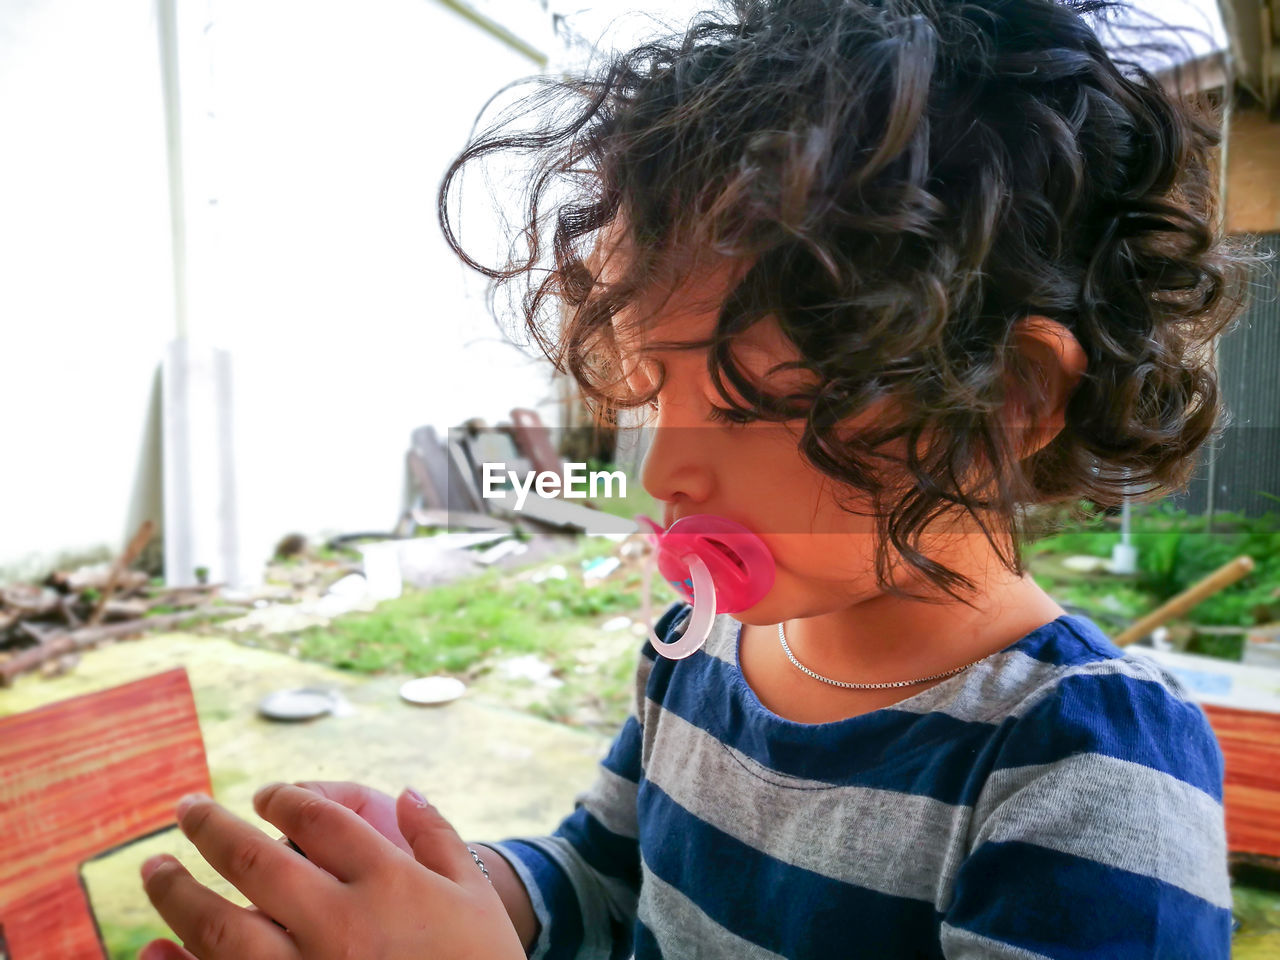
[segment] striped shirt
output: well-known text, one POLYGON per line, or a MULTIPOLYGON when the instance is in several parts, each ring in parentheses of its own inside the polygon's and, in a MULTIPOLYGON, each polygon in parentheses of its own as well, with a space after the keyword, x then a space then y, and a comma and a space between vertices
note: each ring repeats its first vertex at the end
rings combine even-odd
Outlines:
MULTIPOLYGON (((1228 958, 1231 920, 1222 799, 1223 757, 1203 712, 1174 677, 1149 658, 1121 653, 1090 620, 1065 614, 968 670, 891 706, 835 722, 805 725, 779 717, 760 703, 737 666, 739 623, 721 614, 703 650, 682 661, 666 660, 646 641, 638 661, 635 707, 601 764, 597 778, 551 836, 510 838, 494 845, 522 879, 542 927, 529 955, 533 960, 695 960, 966 958, 1228 958)), ((688 606, 675 603, 655 630, 665 640, 688 606)))

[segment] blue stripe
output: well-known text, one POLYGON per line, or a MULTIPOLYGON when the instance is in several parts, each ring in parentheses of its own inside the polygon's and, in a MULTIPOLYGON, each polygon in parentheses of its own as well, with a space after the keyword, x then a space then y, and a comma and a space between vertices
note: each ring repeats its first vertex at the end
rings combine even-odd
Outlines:
POLYGON ((633 783, 638 783, 641 775, 641 755, 643 736, 642 728, 635 717, 628 716, 621 729, 613 741, 607 754, 601 762, 603 766, 615 774, 628 780, 633 783))
MULTIPOLYGON (((640 786, 641 853, 652 873, 685 895, 714 921, 746 940, 787 957, 829 955, 833 944, 841 944, 841 958, 941 958, 938 933, 940 918, 929 902, 887 895, 833 879, 770 857, 691 815, 657 786, 645 779, 640 786)), ((646 934, 637 926, 637 960, 646 934)))
POLYGON ((831 784, 877 788, 925 796, 950 804, 972 803, 993 763, 995 725, 964 721, 941 713, 919 714, 887 708, 819 727, 783 722, 768 723, 743 688, 733 683, 736 668, 701 651, 683 661, 658 663, 653 668, 648 695, 664 708, 776 772, 831 784), (678 683, 670 682, 676 669, 683 671, 678 683))
POLYGON ((609 830, 590 814, 585 806, 578 806, 573 813, 566 817, 555 830, 553 835, 568 840, 594 869, 603 874, 625 882, 638 892, 640 883, 640 866, 637 840, 619 835, 609 830))
POLYGON ((1123 653, 1093 622, 1085 618, 1072 615, 1062 615, 1053 621, 1038 628, 1008 648, 1048 664, 1060 666, 1073 666, 1121 657, 1123 653))
MULTIPOLYGON (((1149 766, 1189 783, 1220 801, 1223 771, 1220 750, 1200 707, 1180 699, 1161 684, 1115 675, 1078 674, 1061 679, 1056 690, 1022 718, 1007 718, 998 724, 961 720, 943 713, 921 714, 887 708, 825 725, 796 724, 763 713, 736 667, 701 651, 685 660, 655 662, 646 695, 665 709, 776 772, 835 785, 868 787, 925 796, 944 803, 973 805, 989 773, 995 768, 1059 762, 1081 752, 1095 752, 1149 766)), ((1068 646, 1082 646, 1072 630, 1062 629, 1061 618, 1037 631, 1031 652, 1065 656, 1068 646)))
POLYGON ((655 938, 649 928, 637 919, 634 930, 634 952, 635 960, 663 960, 662 954, 655 938))
POLYGON ((551 924, 545 924, 540 936, 545 934, 549 925, 550 941, 545 960, 573 960, 581 949, 584 935, 582 919, 582 910, 571 882, 562 869, 551 859, 539 850, 517 838, 502 841, 506 851, 517 857, 532 875, 551 917, 551 924))
POLYGON ((1052 763, 1079 753, 1096 753, 1148 766, 1194 786, 1220 802, 1222 798, 1223 764, 1220 747, 1199 705, 1181 700, 1159 683, 1115 674, 1098 676, 1085 674, 1065 677, 1052 693, 1017 720, 1007 722, 1016 725, 997 758, 996 768, 1052 763))
POLYGON ((1181 889, 1143 875, 1022 842, 985 843, 963 862, 957 876, 953 902, 944 919, 951 925, 1060 960, 1191 958, 1198 960, 1227 960, 1230 947, 1231 911, 1217 907, 1181 889))

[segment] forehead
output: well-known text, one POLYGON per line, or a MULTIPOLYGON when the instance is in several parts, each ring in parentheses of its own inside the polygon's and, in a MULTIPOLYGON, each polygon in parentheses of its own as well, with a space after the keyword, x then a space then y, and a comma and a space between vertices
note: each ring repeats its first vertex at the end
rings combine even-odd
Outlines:
MULTIPOLYGON (((704 341, 713 336, 723 303, 746 270, 741 264, 724 261, 684 272, 673 283, 646 291, 612 317, 615 340, 621 353, 633 359, 659 358, 666 362, 684 357, 702 362, 705 349, 681 349, 681 345, 704 341)), ((800 359, 800 355, 773 318, 765 318, 735 336, 732 347, 735 358, 749 368, 766 368, 773 364, 800 359)), ((604 260, 600 274, 603 283, 619 275, 623 265, 615 252, 604 260)))

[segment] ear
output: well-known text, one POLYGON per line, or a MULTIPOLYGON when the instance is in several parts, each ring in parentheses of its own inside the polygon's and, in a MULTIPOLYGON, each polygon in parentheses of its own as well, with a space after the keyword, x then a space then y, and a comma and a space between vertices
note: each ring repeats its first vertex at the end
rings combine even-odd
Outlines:
POLYGON ((1010 372, 1008 376, 1005 421, 1021 451, 1021 458, 1029 457, 1051 442, 1064 427, 1066 406, 1087 368, 1087 357, 1076 337, 1061 323, 1043 316, 1033 315, 1021 319, 1014 324, 1013 343, 1030 378, 1030 385, 1010 372))

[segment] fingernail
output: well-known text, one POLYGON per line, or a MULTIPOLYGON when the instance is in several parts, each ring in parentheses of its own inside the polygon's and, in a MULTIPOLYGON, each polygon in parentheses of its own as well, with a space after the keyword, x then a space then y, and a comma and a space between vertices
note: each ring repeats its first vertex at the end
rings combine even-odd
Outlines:
POLYGON ((429 805, 425 797, 412 787, 406 787, 405 792, 416 805, 425 809, 429 805))
POLYGON ((163 854, 157 854, 147 859, 141 866, 140 870, 142 878, 145 882, 164 863, 172 859, 170 856, 163 854))
POLYGON ((277 789, 286 785, 280 782, 271 782, 260 787, 255 791, 254 798, 256 799, 267 791, 277 789))
POLYGON ((210 801, 212 799, 206 794, 197 792, 188 794, 182 797, 177 804, 177 815, 180 817, 195 804, 202 802, 210 801))
POLYGON ((190 808, 197 803, 212 799, 203 793, 191 793, 181 798, 177 805, 176 812, 178 818, 181 819, 190 808))

